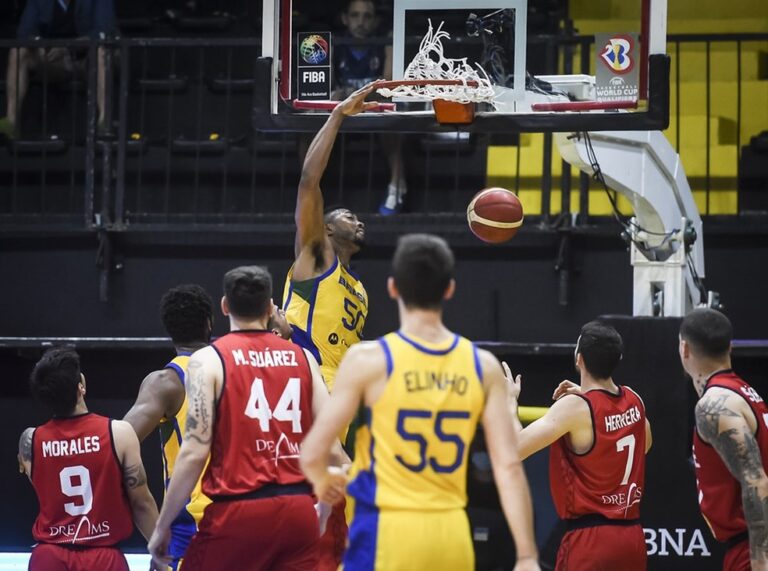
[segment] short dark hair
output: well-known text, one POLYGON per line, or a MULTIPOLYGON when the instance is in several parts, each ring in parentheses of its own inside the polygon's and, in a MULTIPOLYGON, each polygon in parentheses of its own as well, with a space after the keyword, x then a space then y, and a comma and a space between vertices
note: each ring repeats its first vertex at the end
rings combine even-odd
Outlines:
POLYGON ((684 317, 680 327, 680 337, 690 344, 694 353, 701 356, 715 359, 723 357, 729 354, 733 335, 733 328, 731 322, 722 312, 709 308, 697 308, 684 317))
POLYGON ((213 317, 213 302, 208 293, 200 286, 196 284, 184 284, 169 289, 162 297, 160 301, 160 314, 165 329, 175 344, 198 343, 206 343, 210 340, 211 324, 213 317))
POLYGON ((54 415, 61 416, 70 414, 77 404, 78 396, 78 385, 81 381, 80 358, 73 348, 54 348, 47 351, 36 364, 30 376, 30 389, 34 398, 51 410, 54 415))
POLYGON ((395 284, 406 307, 426 309, 436 309, 440 307, 445 293, 454 275, 455 260, 452 252, 446 241, 437 236, 428 234, 411 234, 400 237, 393 259, 392 272, 395 284))
POLYGON ((599 321, 592 321, 582 326, 576 351, 582 355, 585 367, 590 375, 598 379, 609 379, 622 358, 623 350, 623 343, 620 335, 614 327, 599 321))
POLYGON ((254 319, 265 316, 269 313, 272 294, 272 277, 266 268, 258 266, 241 266, 228 271, 225 275, 223 281, 224 294, 227 300, 231 314, 236 317, 247 319, 254 319))
POLYGON ((350 211, 346 208, 338 205, 332 205, 324 208, 324 223, 327 224, 331 223, 338 217, 344 213, 350 211))

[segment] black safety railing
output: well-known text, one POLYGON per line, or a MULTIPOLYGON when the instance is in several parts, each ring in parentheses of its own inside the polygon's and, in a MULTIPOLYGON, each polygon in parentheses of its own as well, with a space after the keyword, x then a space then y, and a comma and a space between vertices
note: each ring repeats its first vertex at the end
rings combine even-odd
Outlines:
POLYGON ((14 216, 39 222, 81 224, 88 220, 94 203, 93 154, 97 113, 97 45, 86 40, 38 40, 22 42, 15 41, 0 41, 0 53, 7 49, 7 57, 3 57, 4 72, 2 113, 4 117, 7 141, 4 149, 0 151, 0 214, 14 216), (34 74, 28 70, 34 66, 34 74))
MULTIPOLYGON (((55 53, 66 58, 73 73, 53 77, 50 66, 37 66, 22 106, 17 102, 17 135, 0 150, 0 220, 5 225, 65 223, 71 227, 119 230, 131 227, 253 221, 286 215, 292 212, 302 157, 312 134, 253 132, 251 117, 256 86, 256 62, 260 54, 260 39, 121 38, 99 43, 86 40, 54 41, 0 41, 0 61, 19 59, 22 48, 46 61, 55 53)), ((703 194, 703 215, 758 211, 768 189, 755 165, 760 153, 747 139, 758 135, 759 125, 751 123, 748 111, 766 78, 759 50, 768 45, 768 34, 732 34, 724 35, 674 35, 667 38, 672 64, 671 126, 667 134, 682 156, 693 190, 703 194), (723 211, 722 194, 738 190, 738 207, 723 211), (736 108, 724 113, 721 105, 727 84, 736 108), (704 140, 688 144, 686 132, 701 130, 704 140), (732 58, 733 82, 723 81, 728 56, 732 58), (686 94, 688 83, 704 93, 686 94), (692 72, 690 61, 702 68, 692 72)), ((416 135, 341 133, 323 183, 327 203, 344 203, 362 213, 376 212, 390 184, 391 161, 402 158, 407 189, 406 207, 410 212, 455 213, 463 210, 470 196, 487 183, 487 147, 494 145, 521 146, 521 137, 457 133, 416 135)), ((588 219, 590 180, 563 162, 560 177, 552 172, 552 136, 544 135, 540 179, 542 219, 549 222, 556 211, 567 217, 578 211, 577 224, 588 219), (579 205, 570 204, 573 180, 579 187, 579 205), (555 189, 561 192, 559 209, 551 204, 555 189)), ((567 34, 559 36, 529 36, 529 51, 544 55, 539 73, 594 73, 594 37, 567 34)), ((514 174, 505 184, 515 191, 532 184, 521 175, 519 151, 514 174)), ((20 81, 18 77, 2 84, 6 102, 20 81)))
MULTIPOLYGON (((668 36, 668 52, 672 62, 671 84, 670 127, 666 134, 681 157, 692 190, 704 198, 698 202, 702 216, 729 214, 768 214, 768 158, 768 98, 765 87, 768 83, 768 33, 742 33, 738 34, 674 34, 668 36), (757 121, 744 114, 745 92, 750 94, 748 109, 754 109, 757 121), (745 67, 745 53, 750 53, 748 73, 745 67), (712 167, 717 152, 717 169, 712 167), (718 62, 712 63, 716 52, 718 62)), ((549 36, 528 37, 529 45, 540 45, 545 54, 548 69, 557 69, 559 59, 563 73, 595 74, 594 36, 574 36, 558 39, 561 50, 554 49, 549 36)), ((561 194, 560 212, 568 214, 576 210, 571 207, 572 167, 563 160, 561 178, 552 180, 552 134, 545 134, 542 170, 542 214, 545 219, 552 217, 551 192, 553 185, 558 183, 561 194)), ((579 173, 579 219, 584 221, 589 210, 590 178, 585 174, 579 173)))

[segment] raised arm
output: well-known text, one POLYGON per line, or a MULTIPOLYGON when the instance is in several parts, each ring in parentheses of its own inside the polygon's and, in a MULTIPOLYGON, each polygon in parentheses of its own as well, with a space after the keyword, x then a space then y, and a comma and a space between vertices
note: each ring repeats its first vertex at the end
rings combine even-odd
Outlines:
POLYGON ((524 459, 548 446, 567 433, 582 430, 587 430, 591 432, 591 417, 588 405, 583 399, 571 393, 566 393, 558 398, 542 417, 523 428, 518 417, 518 398, 520 393, 522 381, 520 375, 514 377, 506 363, 504 363, 504 376, 508 391, 508 404, 514 427, 517 433, 518 449, 521 458, 524 459))
POLYGON ((163 418, 171 418, 178 412, 183 403, 185 392, 183 381, 173 369, 164 369, 151 373, 142 381, 136 401, 123 420, 127 422, 132 426, 141 442, 156 428, 163 418))
POLYGON ((149 544, 149 551, 153 558, 153 564, 158 568, 169 564, 170 558, 167 554, 171 523, 185 505, 203 470, 210 451, 213 435, 213 427, 215 416, 215 403, 217 388, 221 386, 223 374, 221 362, 214 349, 210 346, 195 352, 188 363, 187 384, 188 411, 186 422, 186 430, 156 527, 149 544))
POLYGON ((348 350, 340 365, 335 381, 333 394, 315 419, 312 428, 303 441, 301 455, 301 467, 307 477, 313 485, 317 497, 322 501, 333 504, 341 500, 346 484, 346 477, 338 470, 329 469, 332 449, 336 441, 352 420, 364 398, 366 387, 378 378, 384 378, 386 374, 386 364, 382 349, 376 342, 363 342, 355 345, 348 350))
POLYGON ((712 388, 701 398, 695 409, 696 427, 701 437, 714 447, 734 477, 740 482, 742 495, 743 508, 749 536, 752 571, 768 569, 768 478, 764 470, 760 450, 755 437, 755 418, 745 400, 729 390, 716 388, 712 388))
POLYGON ((537 561, 538 557, 533 528, 532 502, 526 476, 518 450, 517 435, 507 403, 507 390, 505 378, 498 360, 487 351, 479 351, 486 397, 486 403, 482 419, 486 443, 492 463, 494 476, 505 516, 515 541, 517 556, 516 570, 529 569, 538 569, 537 561))
POLYGON ((295 254, 298 262, 305 250, 308 255, 330 252, 330 244, 327 240, 325 230, 322 193, 320 187, 320 182, 327 166, 337 134, 343 120, 346 116, 353 115, 376 105, 376 103, 366 103, 365 99, 375 88, 375 82, 356 91, 332 111, 329 118, 314 138, 309 147, 305 158, 298 190, 295 218, 297 229, 295 244, 295 254))
POLYGON ((115 449, 120 459, 123 473, 123 484, 130 503, 134 522, 142 535, 148 540, 155 526, 158 516, 157 505, 148 488, 146 474, 140 454, 140 446, 138 438, 131 425, 126 422, 114 420, 112 424, 112 431, 114 439, 115 449))

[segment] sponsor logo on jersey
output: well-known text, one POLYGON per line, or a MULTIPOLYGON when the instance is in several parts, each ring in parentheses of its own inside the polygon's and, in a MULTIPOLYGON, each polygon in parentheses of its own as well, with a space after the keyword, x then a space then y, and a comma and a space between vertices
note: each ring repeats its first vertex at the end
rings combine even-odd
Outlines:
POLYGON ((70 543, 82 542, 110 536, 110 525, 108 521, 103 521, 99 523, 92 523, 88 517, 83 515, 77 524, 73 524, 54 526, 49 526, 49 534, 54 543, 70 543))
POLYGON ((294 460, 299 458, 300 454, 300 444, 292 441, 282 432, 277 441, 261 439, 256 440, 257 452, 269 451, 273 453, 273 460, 276 466, 279 461, 294 460))

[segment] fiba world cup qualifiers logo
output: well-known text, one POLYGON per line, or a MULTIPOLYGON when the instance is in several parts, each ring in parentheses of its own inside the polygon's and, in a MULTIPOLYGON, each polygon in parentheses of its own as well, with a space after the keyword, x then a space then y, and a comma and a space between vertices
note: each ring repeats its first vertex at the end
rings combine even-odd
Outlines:
POLYGON ((630 72, 634 66, 634 58, 633 51, 634 43, 632 37, 622 35, 610 38, 604 46, 600 57, 609 70, 616 74, 624 74, 630 72))
POLYGON ((308 36, 301 42, 299 50, 302 58, 306 63, 313 64, 320 64, 327 60, 329 48, 328 44, 324 38, 316 34, 308 36))

